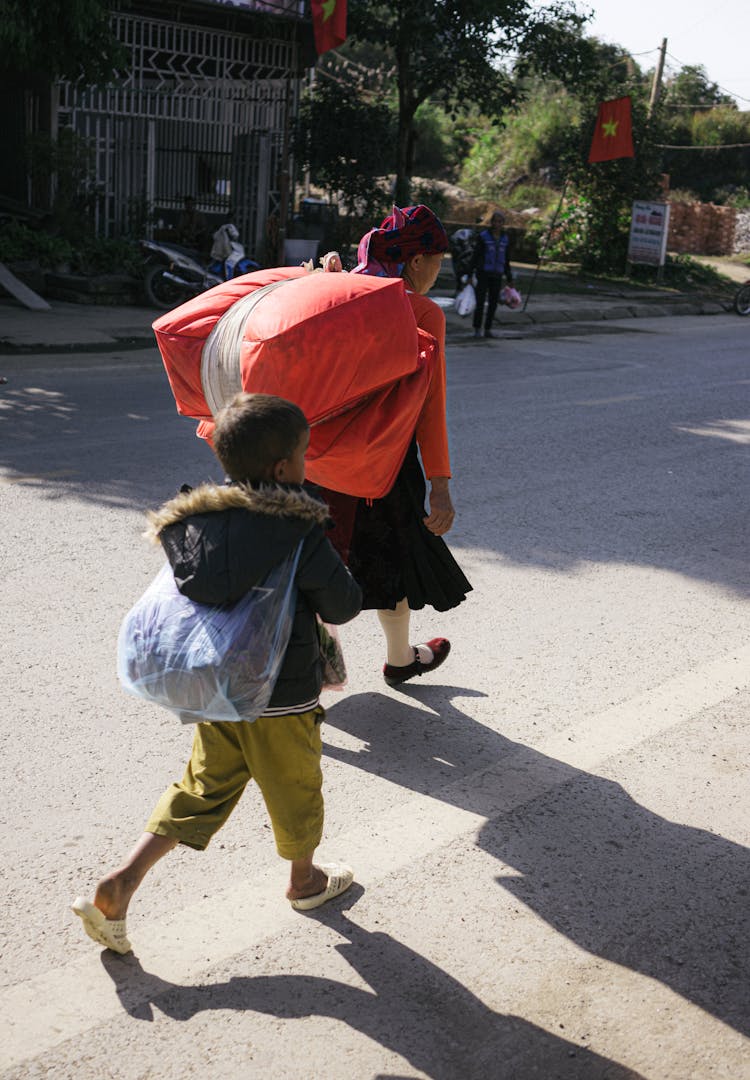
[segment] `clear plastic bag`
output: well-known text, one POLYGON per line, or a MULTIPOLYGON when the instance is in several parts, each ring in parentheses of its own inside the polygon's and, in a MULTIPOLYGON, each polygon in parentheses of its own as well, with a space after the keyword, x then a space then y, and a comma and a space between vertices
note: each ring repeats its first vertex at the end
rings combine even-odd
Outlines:
POLYGON ((343 690, 347 682, 347 674, 346 667, 337 626, 323 622, 318 615, 318 630, 320 645, 320 654, 322 669, 322 690, 343 690))
POLYGON ((183 722, 255 720, 264 710, 272 693, 289 640, 296 599, 295 575, 302 542, 289 557, 272 569, 267 578, 232 605, 212 606, 195 603, 178 591, 170 566, 166 564, 123 621, 118 638, 118 676, 126 690, 178 713, 183 722))

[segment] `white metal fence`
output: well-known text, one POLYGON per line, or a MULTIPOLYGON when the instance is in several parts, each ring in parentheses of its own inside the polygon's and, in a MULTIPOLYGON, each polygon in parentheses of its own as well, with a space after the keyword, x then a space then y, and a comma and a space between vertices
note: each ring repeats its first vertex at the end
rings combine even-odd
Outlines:
POLYGON ((148 213, 151 225, 174 223, 186 196, 194 197, 197 209, 216 225, 230 213, 249 251, 261 250, 268 218, 280 212, 285 118, 295 115, 298 91, 296 45, 293 40, 253 38, 248 35, 119 14, 114 23, 117 35, 130 52, 132 61, 127 77, 102 89, 61 84, 59 121, 87 140, 94 154, 93 197, 97 234, 111 237, 127 232, 148 213))

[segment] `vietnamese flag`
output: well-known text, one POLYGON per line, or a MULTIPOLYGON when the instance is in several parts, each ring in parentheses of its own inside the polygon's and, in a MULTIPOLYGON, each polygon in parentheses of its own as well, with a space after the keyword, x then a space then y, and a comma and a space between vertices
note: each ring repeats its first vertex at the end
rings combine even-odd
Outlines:
POLYGON ((316 50, 319 55, 342 44, 346 39, 347 34, 346 27, 346 0, 311 0, 312 15, 316 50))
POLYGON ((605 161, 626 157, 635 157, 632 136, 631 101, 630 95, 600 103, 595 128, 588 159, 589 163, 605 161))

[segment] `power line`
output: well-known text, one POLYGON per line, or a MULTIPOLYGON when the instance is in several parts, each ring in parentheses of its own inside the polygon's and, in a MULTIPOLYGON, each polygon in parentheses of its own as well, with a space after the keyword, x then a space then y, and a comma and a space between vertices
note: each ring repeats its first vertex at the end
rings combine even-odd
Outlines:
POLYGON ((659 144, 655 144, 657 148, 680 151, 713 150, 718 150, 734 148, 746 148, 750 147, 750 143, 744 143, 722 144, 684 145, 659 144))
MULTIPOLYGON (((714 84, 718 89, 734 98, 738 99, 738 100, 750 102, 750 98, 744 97, 718 84, 714 84)), ((688 64, 670 53, 666 53, 670 58, 682 67, 694 67, 697 65, 688 64)))
POLYGON ((683 104, 664 102, 663 104, 665 108, 676 109, 686 109, 697 111, 702 109, 709 110, 731 107, 724 103, 695 103, 683 104))

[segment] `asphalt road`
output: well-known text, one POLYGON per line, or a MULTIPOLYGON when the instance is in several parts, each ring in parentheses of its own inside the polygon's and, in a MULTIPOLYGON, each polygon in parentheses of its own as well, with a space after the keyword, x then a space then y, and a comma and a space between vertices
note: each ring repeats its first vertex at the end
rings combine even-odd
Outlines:
POLYGON ((499 1080, 749 1078, 747 715, 749 687, 747 516, 750 382, 747 321, 716 315, 608 323, 604 332, 454 345, 449 352, 450 419, 458 519, 450 541, 475 590, 459 610, 415 615, 415 640, 446 633, 454 651, 439 675, 397 692, 384 687, 377 620, 366 613, 343 631, 350 676, 346 692, 331 696, 324 730, 327 825, 322 855, 351 861, 358 882, 347 897, 308 917, 293 912, 283 898, 285 866, 277 859, 259 797, 251 789, 206 854, 181 849, 157 866, 133 904, 129 927, 136 953, 116 958, 87 940, 67 905, 124 855, 165 785, 181 773, 191 737, 172 717, 126 696, 117 685, 113 656, 119 621, 160 565, 160 554, 140 538, 144 513, 186 482, 221 476, 188 420, 178 418, 155 352, 5 358, 0 396, 0 530, 4 589, 2 651, 6 743, 3 757, 0 1056, 3 1077, 181 1078, 205 1071, 228 1078, 499 1080))

